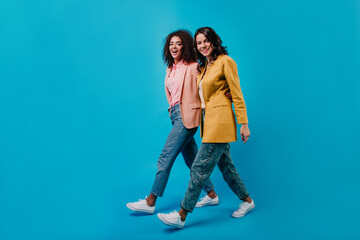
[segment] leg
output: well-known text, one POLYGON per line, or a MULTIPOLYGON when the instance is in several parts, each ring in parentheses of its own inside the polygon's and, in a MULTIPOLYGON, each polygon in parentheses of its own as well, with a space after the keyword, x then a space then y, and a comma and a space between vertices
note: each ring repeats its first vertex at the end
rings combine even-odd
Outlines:
POLYGON ((190 170, 193 163, 195 158, 198 151, 198 148, 195 140, 193 136, 189 141, 183 148, 181 152, 183 156, 185 162, 190 170))
POLYGON ((223 143, 203 143, 201 146, 192 166, 190 173, 191 178, 190 179, 189 185, 184 198, 181 204, 181 207, 188 212, 192 212, 195 206, 201 192, 201 188, 202 188, 205 182, 209 177, 223 153, 227 145, 223 143))
POLYGON ((180 110, 171 115, 173 127, 170 132, 157 164, 158 168, 154 182, 152 187, 151 194, 155 196, 162 196, 166 187, 170 173, 171 169, 176 158, 185 145, 193 136, 196 132, 197 128, 189 129, 185 128, 182 121, 180 110))
POLYGON ((236 169, 230 155, 230 147, 228 143, 227 146, 218 163, 218 166, 223 175, 224 180, 225 180, 231 189, 241 200, 245 200, 249 195, 247 190, 236 169))
MULTIPOLYGON (((182 154, 186 164, 190 170, 193 164, 193 163, 198 151, 198 148, 194 138, 193 136, 187 144, 186 144, 182 150, 182 154)), ((207 193, 211 193, 211 196, 212 194, 214 199, 217 196, 214 190, 214 187, 210 178, 208 178, 204 183, 203 190, 207 193)))
POLYGON ((236 170, 230 155, 230 146, 228 145, 218 163, 218 166, 223 175, 223 177, 229 186, 236 195, 242 200, 243 200, 239 206, 238 210, 233 212, 232 217, 237 218, 245 216, 245 215, 256 206, 250 197, 246 188, 237 171, 236 170))

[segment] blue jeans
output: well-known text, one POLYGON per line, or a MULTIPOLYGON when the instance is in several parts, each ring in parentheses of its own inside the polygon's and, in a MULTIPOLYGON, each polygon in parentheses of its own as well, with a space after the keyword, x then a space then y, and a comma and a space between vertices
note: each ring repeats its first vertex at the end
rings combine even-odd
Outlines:
POLYGON ((244 184, 236 170, 230 155, 230 147, 229 143, 203 143, 201 146, 192 166, 190 175, 191 177, 189 185, 184 198, 181 204, 181 207, 188 212, 192 212, 195 207, 197 201, 201 192, 201 188, 208 179, 217 164, 223 175, 224 180, 225 180, 233 192, 242 200, 248 197, 249 195, 244 184))
MULTIPOLYGON (((194 137, 193 137, 197 130, 197 127, 191 129, 187 129, 183 124, 179 104, 177 104, 170 109, 170 115, 171 121, 173 126, 169 134, 164 147, 160 156, 157 163, 158 168, 151 192, 153 195, 161 197, 163 194, 168 181, 171 169, 175 160, 179 154, 181 152, 188 168, 191 169, 193 163, 197 153, 198 149, 194 137)), ((203 184, 202 186, 205 192, 208 192, 214 189, 214 187, 209 177, 203 184)))

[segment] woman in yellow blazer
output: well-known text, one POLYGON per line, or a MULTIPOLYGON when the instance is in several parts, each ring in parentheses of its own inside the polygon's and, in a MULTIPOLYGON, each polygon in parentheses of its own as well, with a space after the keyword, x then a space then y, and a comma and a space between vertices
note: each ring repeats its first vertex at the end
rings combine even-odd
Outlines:
POLYGON ((229 142, 237 141, 237 130, 235 118, 230 100, 225 96, 227 92, 231 93, 238 125, 242 124, 240 131, 241 136, 244 143, 248 140, 250 133, 244 99, 241 90, 235 61, 227 55, 226 47, 222 46, 222 42, 220 38, 213 29, 206 27, 196 30, 194 43, 200 64, 200 72, 197 81, 201 105, 203 112, 203 117, 201 127, 202 144, 195 159, 191 169, 191 177, 190 182, 179 212, 175 211, 169 214, 158 214, 159 219, 164 223, 174 227, 183 228, 188 212, 192 212, 199 197, 203 185, 217 165, 221 171, 225 180, 234 193, 242 200, 237 210, 231 215, 235 218, 242 217, 248 212, 255 207, 255 205, 237 171, 230 156, 230 149, 229 142))

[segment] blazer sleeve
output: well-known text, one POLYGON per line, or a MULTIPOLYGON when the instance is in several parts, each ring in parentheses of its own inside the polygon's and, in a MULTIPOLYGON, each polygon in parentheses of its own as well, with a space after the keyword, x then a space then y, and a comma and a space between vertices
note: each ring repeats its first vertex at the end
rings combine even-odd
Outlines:
POLYGON ((232 97, 233 102, 236 116, 238 125, 239 124, 246 123, 248 123, 247 112, 245 103, 243 95, 241 91, 240 82, 237 69, 237 66, 234 60, 229 57, 229 58, 225 60, 224 65, 224 71, 226 80, 229 86, 232 97))

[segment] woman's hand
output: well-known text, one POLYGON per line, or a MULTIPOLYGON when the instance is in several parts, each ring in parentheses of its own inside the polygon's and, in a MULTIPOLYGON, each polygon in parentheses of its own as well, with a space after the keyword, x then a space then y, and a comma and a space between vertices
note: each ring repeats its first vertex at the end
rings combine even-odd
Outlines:
POLYGON ((229 100, 231 102, 233 102, 232 97, 230 90, 226 92, 225 95, 229 100))
POLYGON ((240 127, 240 132, 243 143, 246 143, 248 139, 250 136, 250 131, 247 123, 245 124, 246 123, 242 124, 241 129, 240 127))

